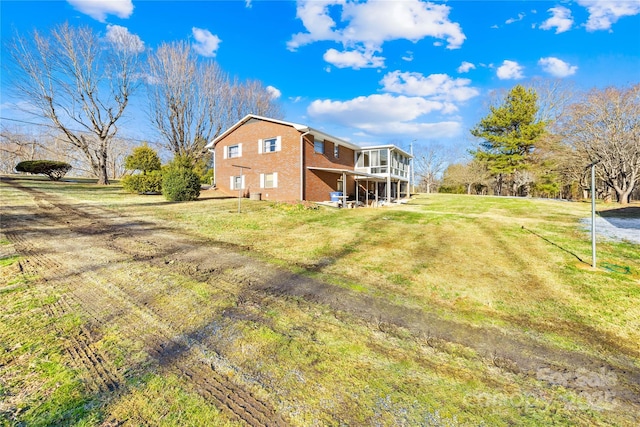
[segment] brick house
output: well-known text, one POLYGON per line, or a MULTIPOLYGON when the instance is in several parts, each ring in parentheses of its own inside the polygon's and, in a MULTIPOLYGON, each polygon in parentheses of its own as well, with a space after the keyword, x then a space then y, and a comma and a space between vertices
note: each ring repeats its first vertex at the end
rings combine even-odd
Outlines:
POLYGON ((214 152, 214 171, 216 187, 229 194, 241 194, 261 193, 262 199, 280 201, 298 200, 317 201, 327 201, 341 193, 342 201, 357 200, 367 203, 376 200, 393 200, 408 197, 411 155, 392 145, 361 147, 304 125, 253 115, 247 115, 233 126, 205 146, 214 152))

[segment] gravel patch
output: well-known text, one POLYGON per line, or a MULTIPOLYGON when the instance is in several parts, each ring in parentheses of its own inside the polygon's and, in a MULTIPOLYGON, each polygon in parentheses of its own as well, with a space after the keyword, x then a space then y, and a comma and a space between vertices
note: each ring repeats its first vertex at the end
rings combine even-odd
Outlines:
MULTIPOLYGON (((595 223, 597 237, 603 237, 614 240, 623 240, 635 243, 640 244, 640 218, 620 218, 610 217, 604 218, 597 215, 595 223)), ((581 222, 585 225, 585 229, 591 230, 591 217, 582 220, 581 222)))

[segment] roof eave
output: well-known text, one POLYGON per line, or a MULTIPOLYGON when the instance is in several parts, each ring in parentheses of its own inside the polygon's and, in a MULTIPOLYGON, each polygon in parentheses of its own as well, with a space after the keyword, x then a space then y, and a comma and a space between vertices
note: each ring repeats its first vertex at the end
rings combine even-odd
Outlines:
POLYGON ((253 114, 248 114, 232 126, 224 132, 217 137, 210 141, 205 147, 206 149, 210 149, 214 148, 217 143, 235 130, 242 125, 252 119, 262 120, 289 126, 293 127, 297 130, 301 132, 305 132, 309 130, 307 126, 296 123, 279 120, 261 116, 253 114))

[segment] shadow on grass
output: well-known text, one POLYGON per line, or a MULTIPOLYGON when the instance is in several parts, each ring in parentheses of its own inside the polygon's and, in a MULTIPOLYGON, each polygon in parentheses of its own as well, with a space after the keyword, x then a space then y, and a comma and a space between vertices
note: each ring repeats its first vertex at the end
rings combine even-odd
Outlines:
POLYGON ((591 265, 576 254, 541 235, 523 226, 522 225, 522 229, 538 237, 546 242, 567 253, 571 255, 577 259, 577 260, 586 265, 591 265))
POLYGON ((604 218, 633 218, 640 219, 640 206, 636 207, 635 205, 631 207, 625 207, 613 209, 606 210, 602 210, 597 213, 604 218))

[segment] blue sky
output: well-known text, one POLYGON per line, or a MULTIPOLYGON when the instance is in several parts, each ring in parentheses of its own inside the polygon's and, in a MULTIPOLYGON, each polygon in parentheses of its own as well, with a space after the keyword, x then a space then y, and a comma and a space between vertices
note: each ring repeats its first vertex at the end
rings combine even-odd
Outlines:
MULTIPOLYGON (((315 0, 311 1, 139 1, 134 0, 4 1, 0 3, 2 39, 6 40, 16 31, 46 30, 58 24, 89 25, 106 36, 111 30, 126 31, 138 37, 146 49, 153 50, 163 42, 188 40, 203 58, 214 58, 226 72, 241 79, 258 79, 271 88, 284 107, 286 120, 305 124, 358 144, 396 143, 406 148, 411 140, 417 145, 435 143, 463 151, 471 142, 469 131, 487 112, 488 95, 492 90, 507 89, 537 77, 563 80, 582 90, 640 83, 640 0, 606 1, 469 1, 428 2, 416 0, 386 1, 315 0)), ((139 109, 146 97, 139 92, 140 100, 134 104, 121 128, 125 136, 152 141, 158 140, 139 109)), ((21 101, 11 96, 6 79, 2 79, 1 117, 20 118, 13 105, 21 101)))

